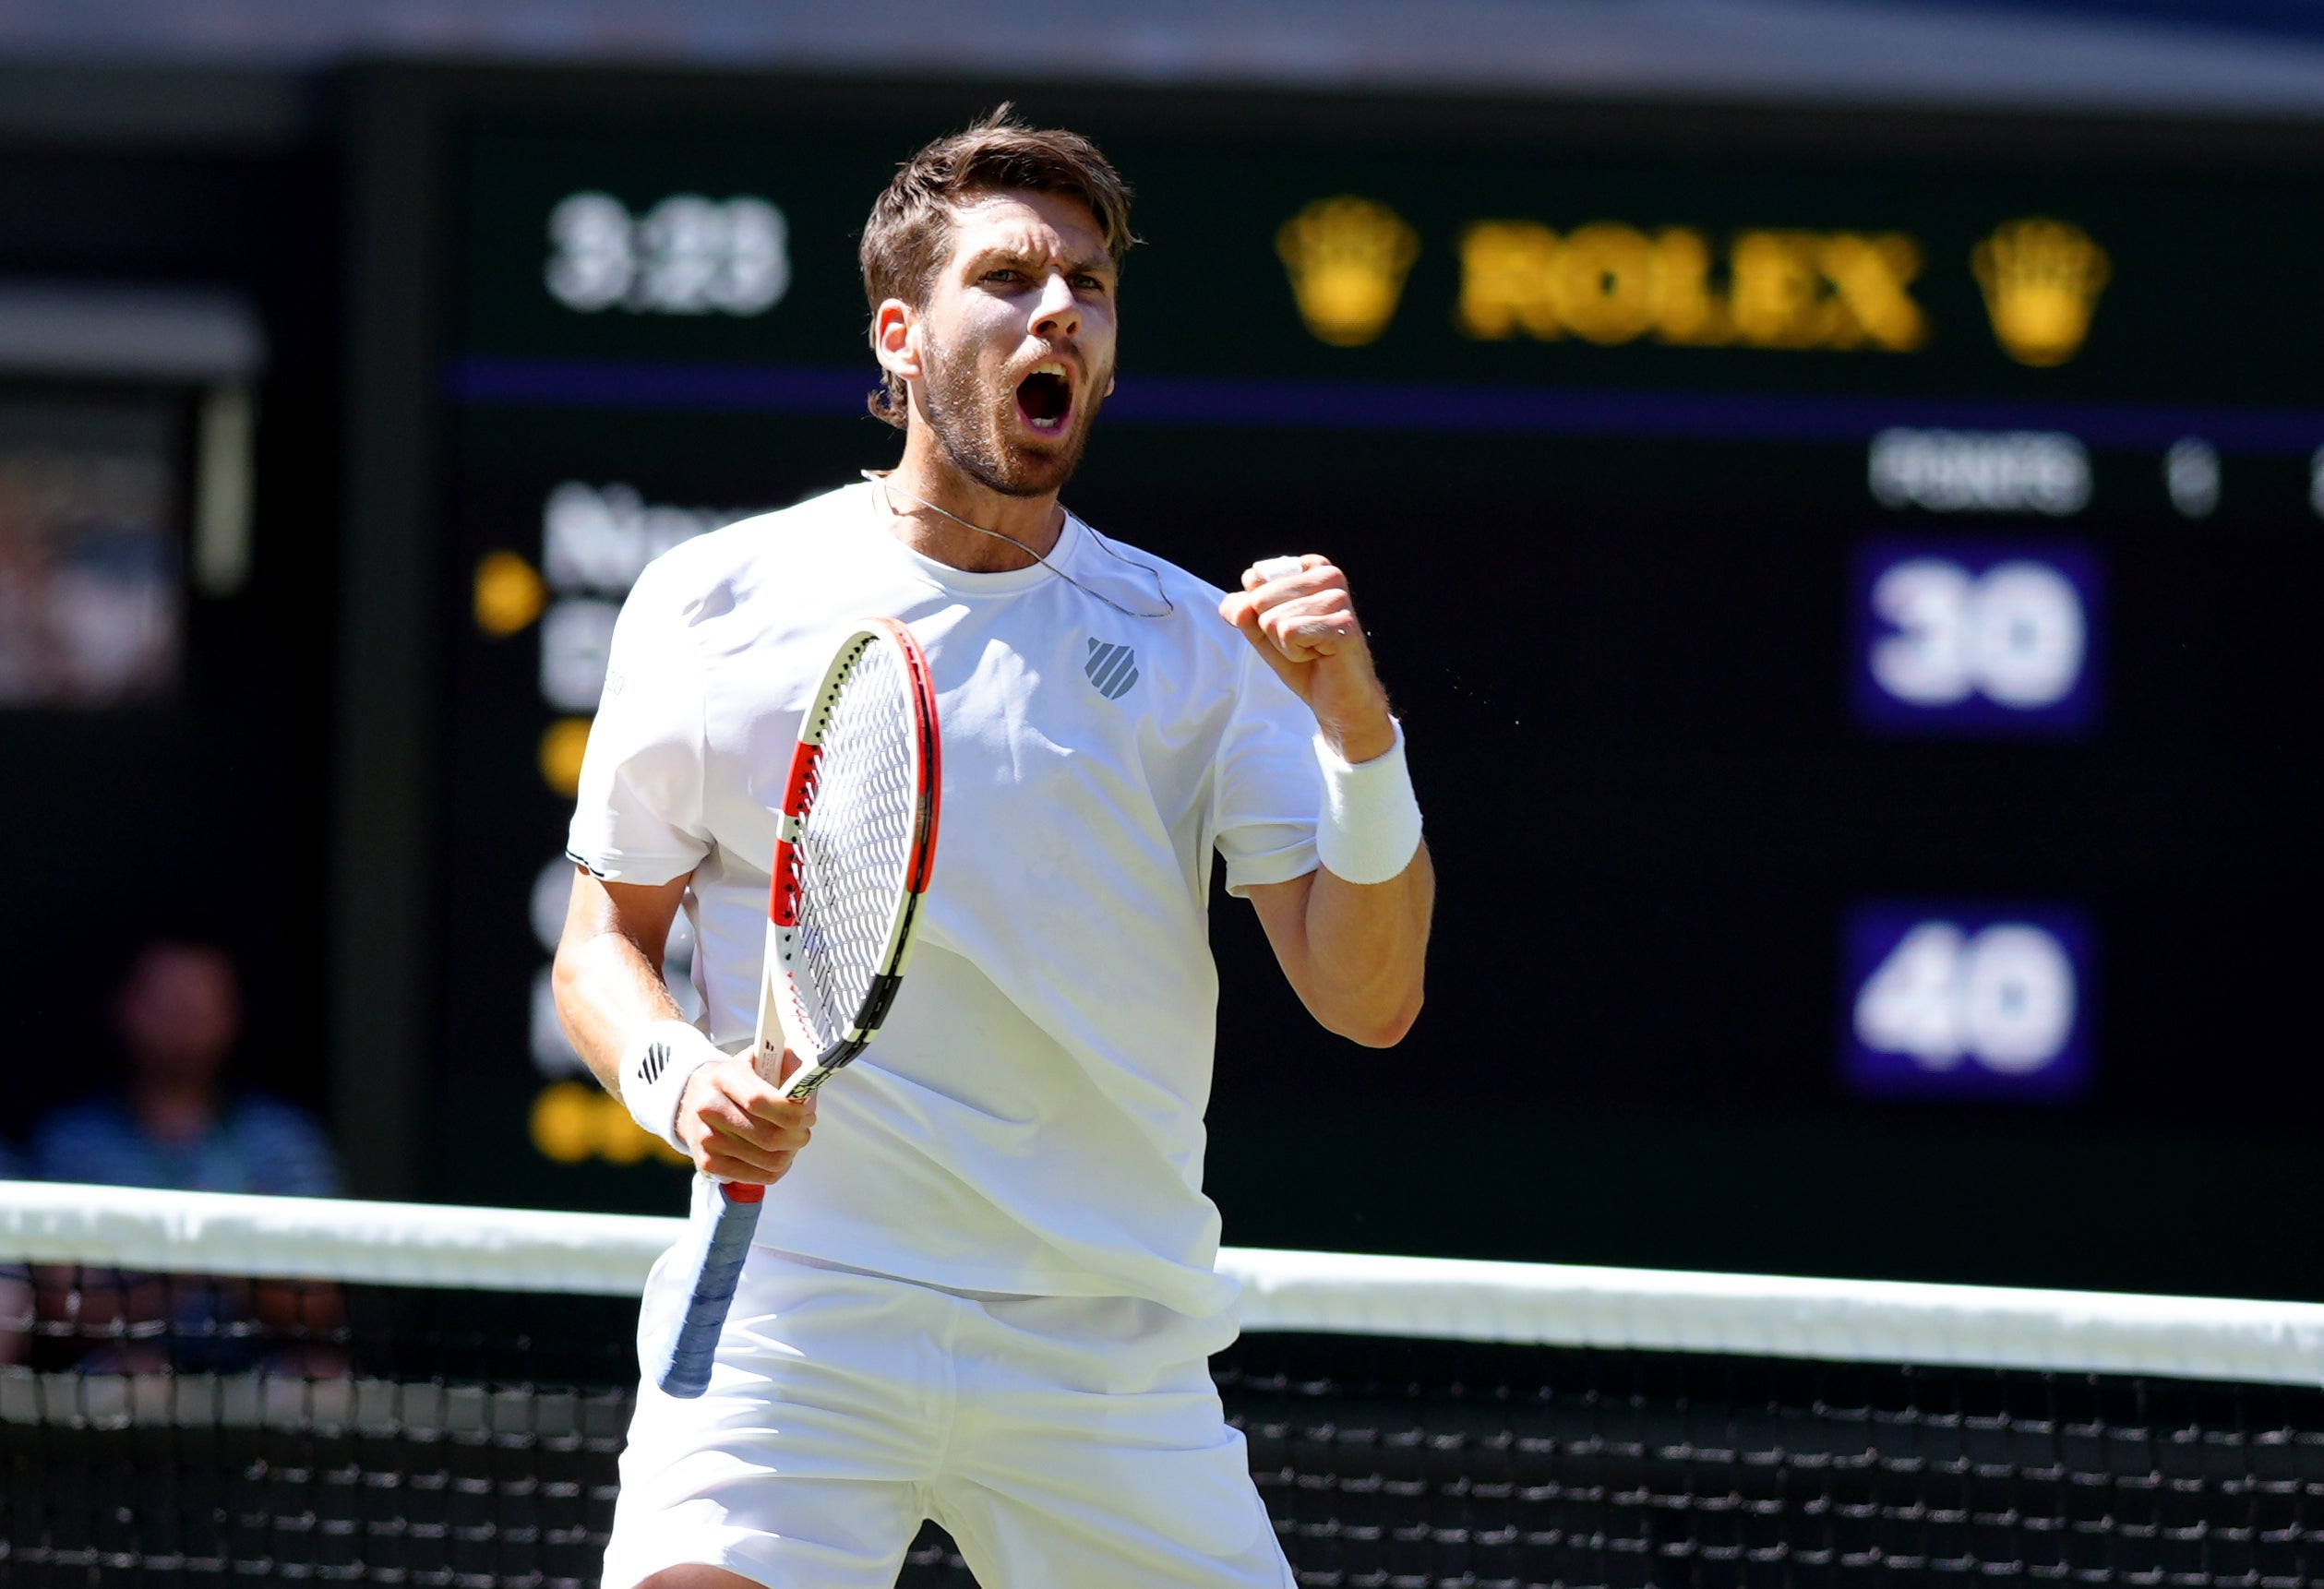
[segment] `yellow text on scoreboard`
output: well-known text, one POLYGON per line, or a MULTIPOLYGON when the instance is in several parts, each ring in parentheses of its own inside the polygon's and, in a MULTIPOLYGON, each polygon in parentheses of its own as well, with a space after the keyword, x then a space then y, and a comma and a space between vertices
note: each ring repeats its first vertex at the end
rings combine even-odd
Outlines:
POLYGON ((1697 229, 1674 226, 1649 231, 1620 222, 1597 221, 1563 232, 1528 221, 1483 221, 1469 225, 1460 236, 1461 289, 1455 317, 1460 330, 1479 340, 1575 338, 1605 345, 1647 339, 1680 345, 1910 352, 1926 344, 1929 319, 1911 290, 1922 269, 1923 249, 1906 233, 1762 229, 1738 231, 1719 246, 1697 229))

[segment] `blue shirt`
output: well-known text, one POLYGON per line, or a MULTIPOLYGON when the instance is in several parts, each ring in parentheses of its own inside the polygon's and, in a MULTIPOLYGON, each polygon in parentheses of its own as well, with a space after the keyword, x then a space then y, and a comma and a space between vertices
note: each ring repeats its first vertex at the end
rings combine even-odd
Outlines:
POLYGON ((41 1120, 30 1140, 33 1171, 40 1178, 170 1189, 316 1196, 341 1196, 343 1184, 336 1153, 312 1115, 296 1105, 263 1093, 245 1092, 232 1094, 219 1117, 202 1136, 185 1142, 162 1142, 147 1135, 124 1095, 96 1095, 59 1107, 41 1120))

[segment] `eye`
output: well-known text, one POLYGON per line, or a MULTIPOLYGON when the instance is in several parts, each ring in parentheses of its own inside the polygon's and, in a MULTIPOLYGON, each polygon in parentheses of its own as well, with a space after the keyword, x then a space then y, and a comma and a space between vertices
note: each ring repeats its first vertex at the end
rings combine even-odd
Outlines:
POLYGON ((1072 277, 1072 284, 1076 290, 1103 293, 1106 289, 1106 282, 1101 279, 1090 274, 1084 273, 1072 277))
POLYGON ((981 279, 987 281, 1013 282, 1022 279, 1021 272, 1013 268, 995 268, 986 272, 981 279))

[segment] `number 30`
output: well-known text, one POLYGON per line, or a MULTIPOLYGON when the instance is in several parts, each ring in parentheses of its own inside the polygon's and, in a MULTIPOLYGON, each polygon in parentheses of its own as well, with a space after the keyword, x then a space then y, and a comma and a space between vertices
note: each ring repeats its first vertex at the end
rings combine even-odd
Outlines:
POLYGON ((2072 582, 2048 564, 2024 560, 2000 563, 1979 577, 1947 559, 1916 558, 1892 566, 1880 576, 1870 593, 1873 608, 1898 631, 1875 642, 1869 660, 1873 675, 1887 693, 1911 705, 1942 708, 1980 692, 2004 707, 2026 711, 2054 705, 2072 692, 2083 668, 2087 627, 2082 603, 2072 582))

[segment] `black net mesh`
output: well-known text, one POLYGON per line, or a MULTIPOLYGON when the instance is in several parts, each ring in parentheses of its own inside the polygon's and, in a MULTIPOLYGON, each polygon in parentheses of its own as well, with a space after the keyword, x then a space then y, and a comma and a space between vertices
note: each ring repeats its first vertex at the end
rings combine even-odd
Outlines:
POLYGON ((1801 1362, 1756 1357, 1252 1335, 1216 1364, 1223 1393, 1251 1441, 1252 1466, 1302 1584, 1407 1586, 1854 1584, 1999 1578, 2094 1583, 2306 1585, 2324 1562, 2324 1391, 2126 1377, 1801 1362))
MULTIPOLYGON (((1254 1475, 1302 1585, 1509 1589, 1532 1585, 1836 1585, 2000 1579, 2086 1583, 2305 1585, 2324 1567, 2324 1391, 2074 1373, 1915 1368, 1688 1354, 1557 1349, 1340 1336, 1251 1334, 1214 1364, 1230 1416, 1248 1435, 1254 1475)), ((611 1518, 617 1457, 634 1389, 634 1302, 608 1298, 183 1279, 42 1268, 37 1306, 0 1274, 0 1584, 162 1585, 249 1578, 471 1586, 593 1584, 611 1518)), ((975 1580, 933 1527, 911 1549, 902 1583, 957 1589, 975 1580)))
POLYGON ((0 1584, 159 1585, 258 1578, 479 1586, 593 1583, 612 1513, 615 1470, 634 1388, 635 1301, 151 1275, 42 1266, 30 1272, 37 1299, 24 1331, 1 1331, 0 1468, 0 1584))

